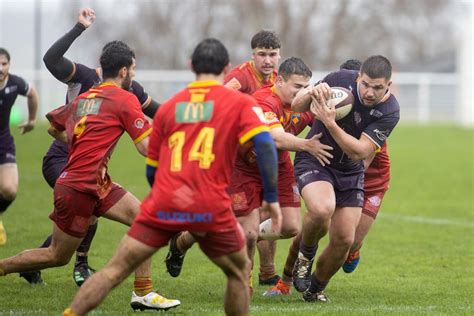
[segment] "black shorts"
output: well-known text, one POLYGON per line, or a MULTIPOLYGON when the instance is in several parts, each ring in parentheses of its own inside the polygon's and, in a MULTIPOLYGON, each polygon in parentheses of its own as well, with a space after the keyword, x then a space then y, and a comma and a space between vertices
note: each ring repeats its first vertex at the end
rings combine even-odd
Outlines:
POLYGON ((13 138, 11 135, 5 135, 7 136, 0 137, 0 166, 1 164, 12 163, 16 163, 16 150, 13 138))
POLYGON ((316 159, 305 158, 295 161, 295 175, 300 193, 307 184, 318 181, 325 181, 331 183, 334 188, 337 207, 362 207, 364 202, 364 174, 363 170, 347 170, 343 171, 326 166, 324 168, 316 159))

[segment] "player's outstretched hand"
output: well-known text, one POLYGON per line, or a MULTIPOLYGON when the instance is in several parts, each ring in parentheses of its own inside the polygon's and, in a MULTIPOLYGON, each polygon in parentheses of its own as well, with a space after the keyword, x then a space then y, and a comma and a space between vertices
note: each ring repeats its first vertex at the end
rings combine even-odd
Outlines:
POLYGON ((306 151, 312 155, 320 162, 322 166, 329 165, 330 163, 329 159, 334 157, 333 156, 329 151, 333 150, 333 147, 327 145, 320 142, 320 138, 322 137, 322 133, 321 133, 314 135, 311 139, 307 139, 307 142, 305 150, 306 151))
POLYGON ((88 28, 95 20, 96 19, 95 12, 93 9, 89 8, 83 8, 79 11, 78 22, 81 23, 86 28, 88 28))
POLYGON ((18 126, 19 129, 21 129, 21 134, 24 134, 29 132, 33 130, 35 125, 35 122, 33 121, 28 121, 24 123, 23 123, 18 126))
POLYGON ((281 233, 282 221, 282 215, 280 206, 279 202, 275 202, 269 203, 265 201, 263 201, 262 205, 262 209, 265 211, 269 212, 271 220, 272 220, 272 229, 273 233, 277 235, 281 233))

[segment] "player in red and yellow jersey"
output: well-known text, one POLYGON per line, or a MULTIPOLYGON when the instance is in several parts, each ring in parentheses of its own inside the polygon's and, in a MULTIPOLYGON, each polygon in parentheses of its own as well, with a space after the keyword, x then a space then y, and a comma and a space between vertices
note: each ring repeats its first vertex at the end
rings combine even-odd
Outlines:
MULTIPOLYGON (((74 101, 47 114, 51 126, 48 132, 56 138, 68 143, 70 148, 69 159, 54 188, 54 209, 50 216, 54 223, 52 242, 49 247, 29 250, 15 256, 0 261, 0 275, 16 272, 38 270, 67 264, 86 234, 93 216, 97 217, 102 216, 127 225, 131 224, 139 210, 139 200, 119 185, 112 182, 107 172, 107 164, 120 137, 125 131, 130 135, 141 155, 147 155, 148 136, 151 132, 150 126, 144 116, 138 99, 128 91, 135 72, 135 54, 125 43, 114 43, 102 52, 100 59, 104 79, 104 83, 78 96, 74 101)), ((150 309, 168 309, 179 305, 180 301, 163 298, 152 290, 150 259, 136 269, 135 278, 135 290, 132 294, 132 305, 150 309)))
POLYGON ((237 66, 226 75, 224 81, 225 85, 235 90, 248 94, 252 94, 257 90, 263 87, 272 86, 275 82, 277 75, 277 68, 280 57, 280 49, 281 45, 279 39, 275 33, 271 31, 262 30, 254 35, 251 40, 252 56, 252 60, 247 61, 237 66))
POLYGON ((155 116, 147 160, 147 177, 152 186, 151 192, 142 204, 141 211, 122 243, 114 257, 103 270, 95 274, 81 287, 74 300, 69 311, 78 315, 83 315, 98 305, 112 289, 122 281, 141 263, 166 244, 177 233, 184 230, 190 231, 196 239, 204 253, 225 272, 228 281, 224 309, 227 314, 244 315, 248 314, 249 297, 247 279, 249 260, 246 254, 244 235, 231 210, 231 201, 225 190, 229 184, 238 144, 252 140, 258 153, 258 163, 264 184, 264 209, 270 212, 276 231, 281 231, 281 211, 278 203, 277 184, 277 156, 275 147, 264 121, 263 113, 252 98, 221 85, 229 63, 228 50, 216 39, 206 39, 197 46, 192 56, 192 65, 197 80, 162 105, 155 116))

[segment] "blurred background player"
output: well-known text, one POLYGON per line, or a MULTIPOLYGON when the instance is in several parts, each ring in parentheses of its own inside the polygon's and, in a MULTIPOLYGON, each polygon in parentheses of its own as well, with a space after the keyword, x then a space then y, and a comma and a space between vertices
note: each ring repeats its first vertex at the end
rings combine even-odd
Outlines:
POLYGON ((281 226, 281 211, 278 203, 277 182, 277 154, 260 108, 256 107, 253 99, 245 95, 223 87, 221 83, 229 66, 229 58, 226 48, 217 39, 205 39, 197 45, 192 55, 191 65, 197 79, 161 106, 153 125, 147 160, 147 177, 153 189, 142 204, 140 213, 125 237, 113 258, 104 269, 96 273, 80 288, 71 305, 62 315, 83 315, 100 304, 111 290, 121 282, 141 263, 166 244, 179 231, 191 231, 205 254, 227 275, 227 286, 224 302, 226 315, 247 315, 249 311, 248 275, 249 265, 242 229, 233 215, 230 198, 225 189, 229 184, 239 142, 243 144, 252 140, 258 155, 258 162, 264 185, 265 209, 269 210, 277 233, 281 226))
POLYGON ((18 187, 18 170, 16 162, 16 154, 14 140, 10 131, 10 113, 18 95, 22 95, 27 97, 28 113, 28 120, 19 126, 23 134, 33 130, 38 106, 38 97, 35 88, 20 77, 9 73, 10 63, 10 53, 5 49, 0 47, 0 246, 6 245, 7 239, 7 235, 2 220, 2 215, 13 201, 15 199, 18 187))
MULTIPOLYGON (((99 84, 102 80, 101 68, 91 68, 79 63, 72 62, 63 56, 77 37, 81 36, 82 32, 92 25, 96 19, 95 12, 89 8, 84 8, 79 11, 78 21, 72 29, 53 44, 44 55, 44 61, 47 68, 55 78, 68 85, 66 100, 67 103, 78 95, 99 84)), ((68 146, 55 139, 51 145, 43 160, 43 176, 52 189, 56 181, 68 160, 68 146)), ((97 220, 96 218, 90 226, 86 235, 77 250, 73 273, 73 278, 78 287, 95 271, 88 265, 88 252, 97 229, 97 220)), ((153 118, 154 114, 159 106, 157 102, 151 99, 138 82, 132 81, 130 92, 136 95, 142 107, 142 110, 148 117, 153 118)), ((20 273, 29 283, 43 283, 40 271, 20 273)), ((49 247, 51 240, 51 234, 41 246, 42 247, 49 247)), ((119 42, 110 42, 109 45, 119 42)), ((103 49, 107 49, 107 44, 103 49)))
MULTIPOLYGON (((146 157, 148 144, 148 136, 151 132, 151 127, 142 112, 138 99, 128 91, 135 73, 135 54, 125 43, 113 42, 102 53, 100 59, 104 82, 77 97, 70 103, 47 114, 51 126, 48 131, 53 137, 69 144, 70 152, 68 163, 57 180, 54 189, 54 209, 50 216, 53 222, 53 237, 49 247, 26 250, 13 257, 0 260, 0 275, 17 272, 36 270, 66 265, 86 234, 92 217, 102 216, 129 226, 139 211, 140 203, 136 197, 117 184, 113 183, 107 171, 107 164, 119 139, 125 131, 129 134, 139 152, 146 157)), ((180 305, 180 301, 167 299, 152 291, 151 258, 136 268, 134 287, 131 302, 132 308, 167 309, 180 305)))
POLYGON ((307 212, 304 217, 300 248, 293 272, 293 284, 298 291, 304 291, 303 299, 309 302, 328 302, 327 296, 323 292, 329 281, 346 260, 354 240, 355 231, 360 219, 364 198, 363 184, 364 166, 362 161, 381 148, 399 120, 399 104, 389 90, 391 83, 391 64, 387 58, 377 55, 365 60, 359 72, 343 70, 329 74, 311 90, 297 96, 291 105, 295 111, 307 111, 312 101, 316 105, 311 107, 317 119, 307 137, 323 132, 322 142, 331 145, 334 149, 334 156, 330 165, 323 166, 315 159, 303 152, 297 152, 295 160, 295 173, 300 191, 307 207, 307 212), (331 94, 331 86, 340 86, 351 90, 354 96, 353 110, 345 118, 335 121, 336 110, 327 106, 326 101, 331 94), (311 275, 311 269, 319 241, 329 231, 329 243, 318 259, 315 272, 311 275))

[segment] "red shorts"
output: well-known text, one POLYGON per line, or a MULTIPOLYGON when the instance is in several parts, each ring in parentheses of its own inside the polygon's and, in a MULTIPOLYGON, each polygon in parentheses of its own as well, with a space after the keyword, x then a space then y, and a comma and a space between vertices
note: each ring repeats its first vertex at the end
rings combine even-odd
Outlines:
MULTIPOLYGON (((240 251, 245 245, 245 239, 243 231, 239 224, 236 221, 232 228, 219 232, 191 232, 199 244, 202 251, 210 258, 214 258, 240 251)), ((144 217, 139 215, 135 220, 128 232, 129 236, 153 248, 160 248, 166 245, 169 241, 178 231, 172 230, 168 230, 153 224, 144 217)))
MULTIPOLYGON (((253 210, 261 206, 263 198, 263 187, 259 173, 255 174, 250 174, 244 173, 237 169, 234 169, 230 185, 228 191, 232 201, 232 208, 236 217, 246 216, 253 210)), ((279 202, 281 207, 300 207, 301 205, 299 191, 294 176, 294 170, 291 162, 289 159, 284 162, 279 164, 278 183, 278 194, 279 202)))
POLYGON ((109 194, 102 199, 100 199, 96 196, 76 190, 67 186, 56 184, 54 191, 54 210, 49 216, 63 232, 74 237, 81 238, 85 236, 89 227, 90 221, 92 216, 100 217, 105 213, 123 197, 128 192, 119 185, 114 183, 109 194))
POLYGON ((382 201, 384 196, 387 189, 377 191, 365 192, 364 197, 364 202, 362 210, 362 214, 363 213, 375 219, 381 206, 382 201))

